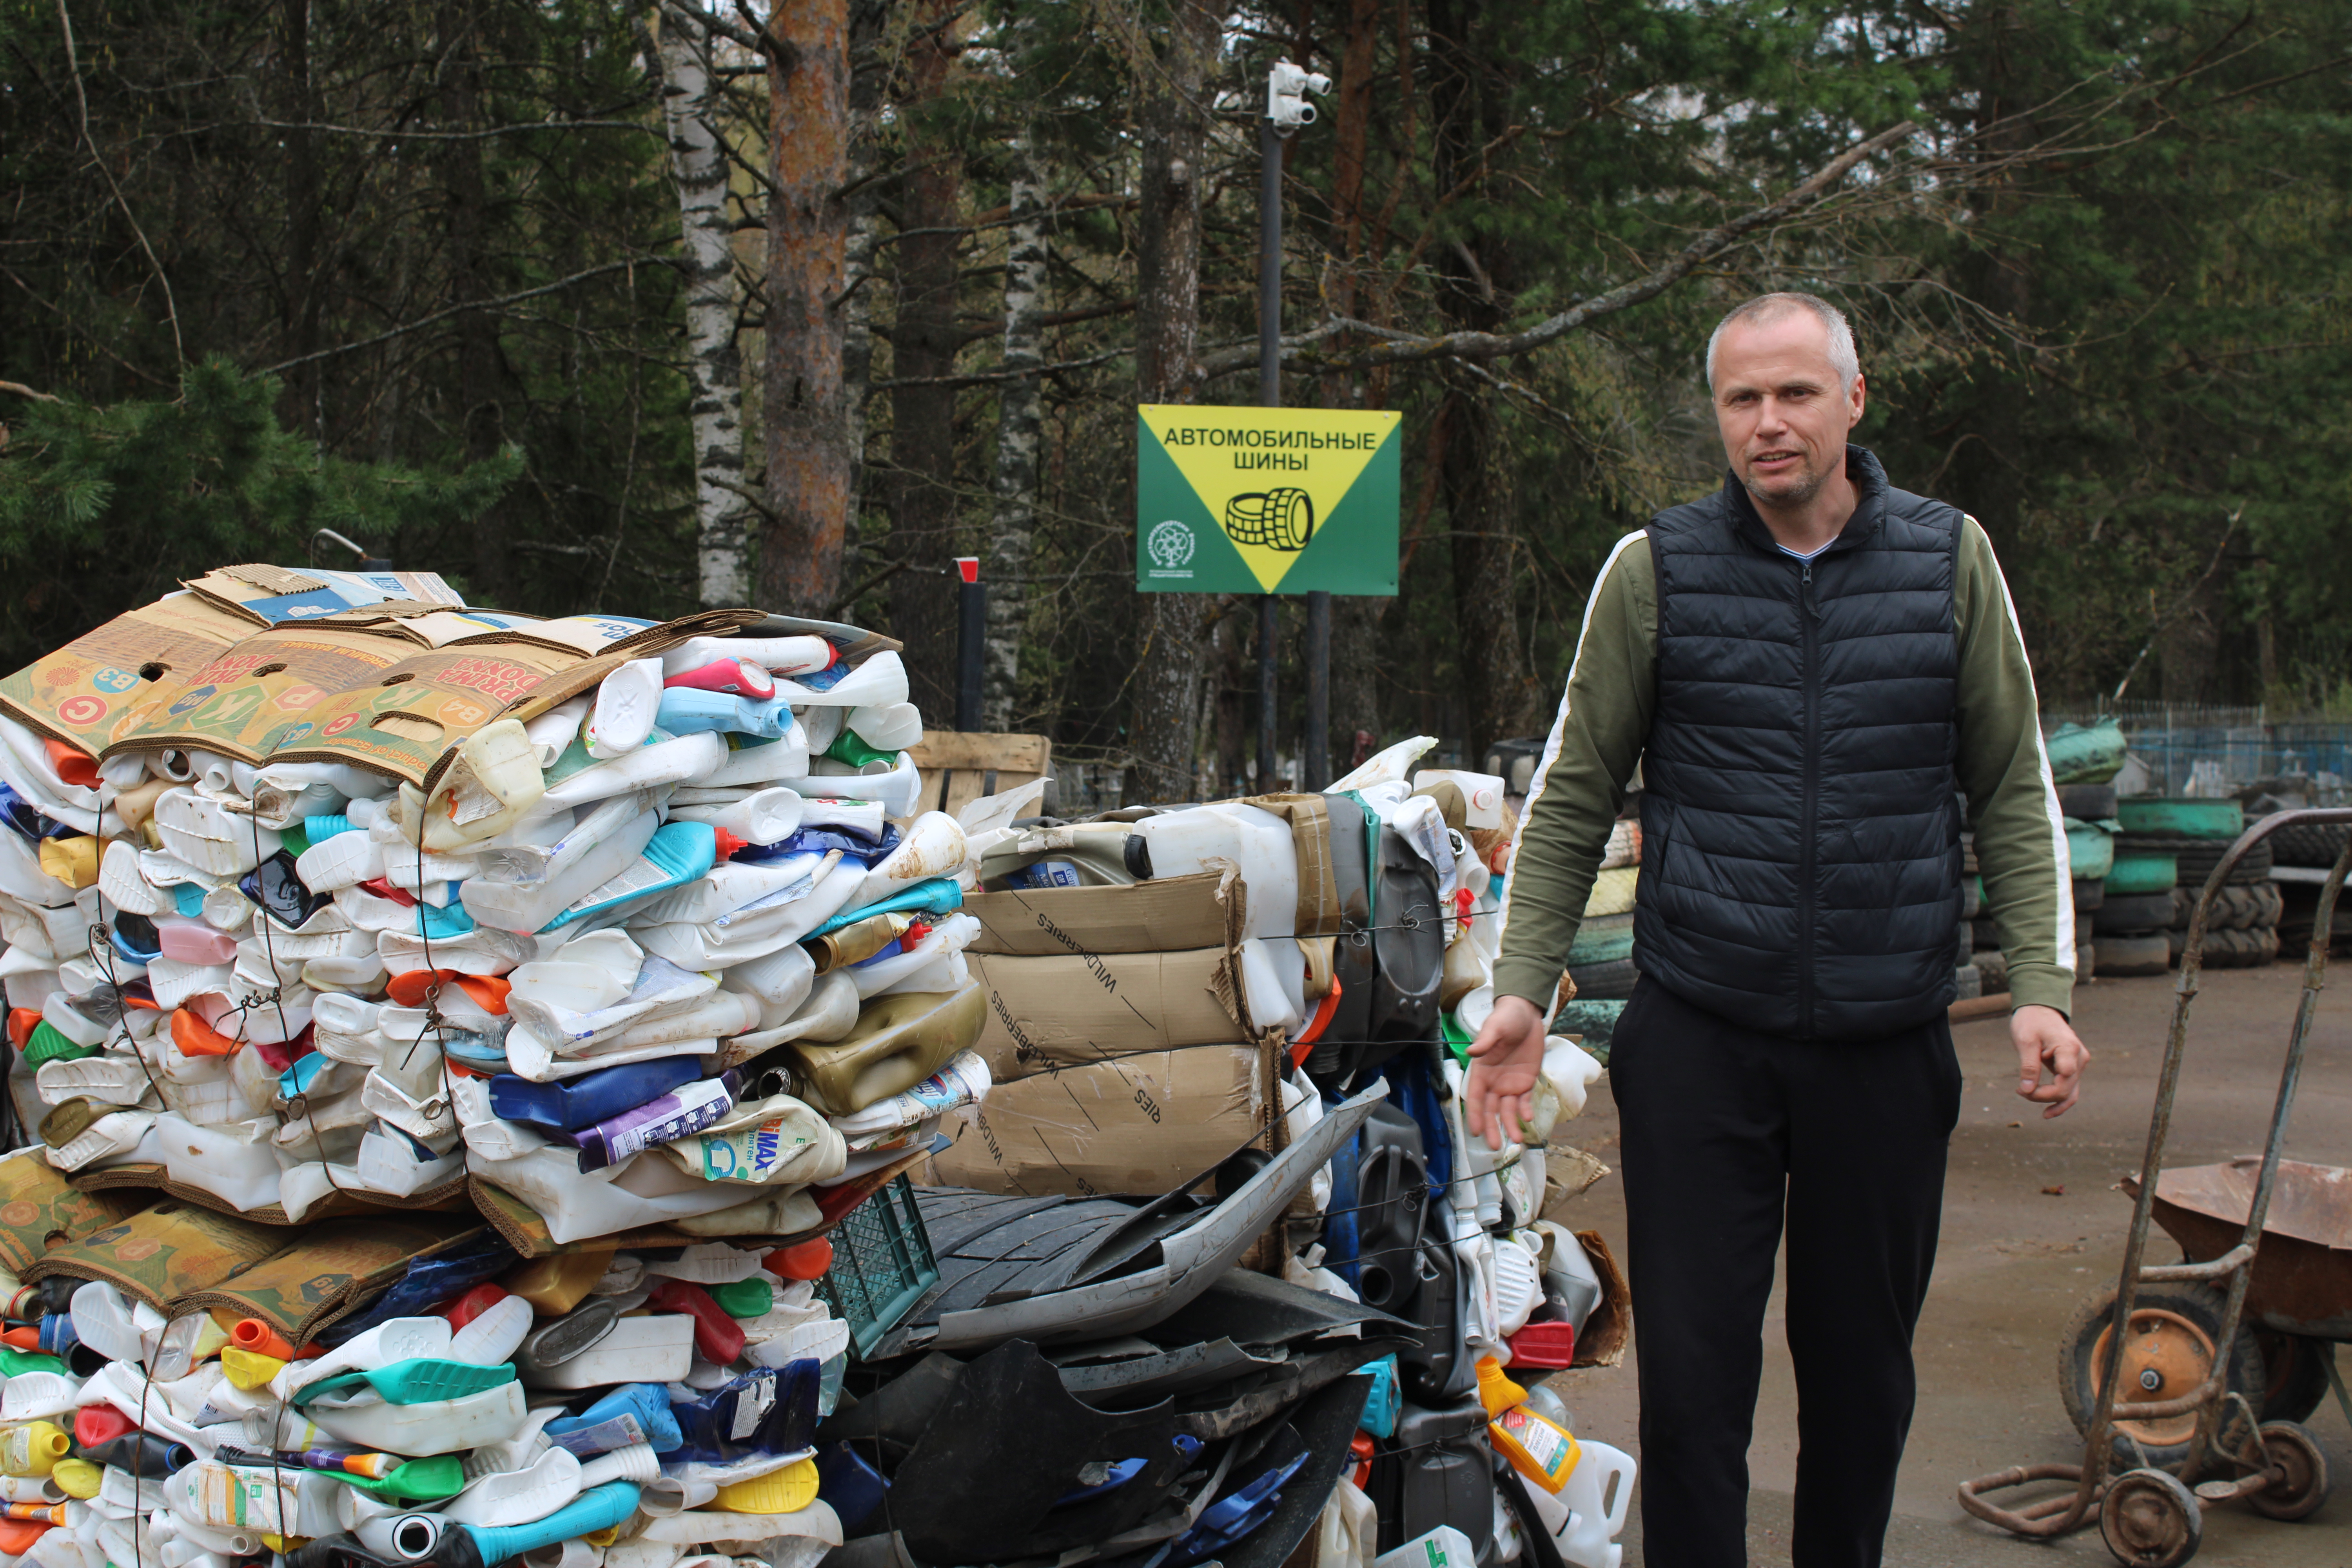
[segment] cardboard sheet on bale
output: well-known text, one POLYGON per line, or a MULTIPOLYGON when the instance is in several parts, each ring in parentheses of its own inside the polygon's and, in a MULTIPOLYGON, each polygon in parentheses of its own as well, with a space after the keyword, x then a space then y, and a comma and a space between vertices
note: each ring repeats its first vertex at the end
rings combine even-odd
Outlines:
POLYGON ((246 563, 215 568, 183 584, 192 592, 259 626, 319 620, 360 607, 393 602, 456 607, 463 598, 436 573, 394 570, 353 573, 284 567, 267 563, 246 563))
POLYGON ((1221 996, 1221 982, 1227 970, 1227 951, 1220 947, 1171 952, 1031 957, 966 953, 970 975, 982 987, 988 1014, 974 1047, 999 1084, 1060 1068, 1077 1067, 1169 1049, 1230 1043, 1247 1030, 1221 996))
POLYGON ((251 621, 199 595, 183 591, 118 616, 0 681, 0 708, 36 731, 97 755, 147 700, 159 682, 178 681, 253 632, 251 621))
POLYGON ((160 1310, 184 1296, 221 1285, 286 1247, 287 1231, 168 1199, 113 1225, 53 1248, 20 1273, 27 1284, 51 1276, 107 1280, 160 1310))
POLYGON ((1273 1079, 1268 1053, 1256 1047, 1227 1044, 1138 1055, 998 1084, 919 1177, 926 1184, 961 1186, 1009 1195, 1160 1194, 1213 1168, 1248 1142, 1264 1143, 1274 1123, 1273 1079))
POLYGON ((106 749, 110 754, 155 752, 176 747, 199 748, 255 764, 266 761, 284 733, 299 726, 320 706, 353 689, 372 689, 415 648, 404 638, 370 629, 320 624, 281 626, 254 632, 196 668, 156 682, 106 749))
POLYGON ((968 950, 971 953, 1035 957, 1168 952, 1222 946, 1227 939, 1227 914, 1216 897, 1220 878, 1213 872, 1118 886, 1019 889, 968 894, 961 908, 980 921, 983 931, 968 950))
POLYGON ((38 1148, 26 1148, 0 1159, 0 1265, 21 1276, 54 1247, 79 1239, 122 1221, 149 1201, 145 1195, 82 1192, 69 1184, 65 1173, 49 1165, 38 1148))
POLYGON ((211 1309, 262 1320, 298 1345, 403 1277, 410 1263, 483 1233, 479 1218, 470 1212, 461 1215, 342 1220, 310 1226, 280 1251, 215 1287, 194 1290, 174 1303, 179 1312, 211 1309))

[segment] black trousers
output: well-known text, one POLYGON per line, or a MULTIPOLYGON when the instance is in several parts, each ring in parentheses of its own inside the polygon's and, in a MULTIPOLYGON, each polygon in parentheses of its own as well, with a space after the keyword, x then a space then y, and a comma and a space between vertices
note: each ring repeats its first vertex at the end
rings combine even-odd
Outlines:
POLYGON ((1788 1241, 1787 1336, 1798 1386, 1800 1446, 1792 1558, 1796 1568, 1877 1568, 1916 1394, 1910 1343, 1934 1263, 1948 1136, 1958 1119, 1961 1080, 1947 1020, 1939 1017, 1881 1042, 1827 1044, 1760 1034, 1693 1006, 1643 978, 1614 1032, 1609 1072, 1622 1119, 1630 1273, 1638 1348, 1644 1563, 1648 1568, 1736 1568, 1746 1562, 1747 1461, 1762 1362, 1761 1328, 1785 1218, 1788 1241))

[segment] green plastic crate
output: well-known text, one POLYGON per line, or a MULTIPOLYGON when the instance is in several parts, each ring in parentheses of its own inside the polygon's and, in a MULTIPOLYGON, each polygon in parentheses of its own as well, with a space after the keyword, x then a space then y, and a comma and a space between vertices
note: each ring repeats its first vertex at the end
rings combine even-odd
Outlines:
POLYGON ((815 1286, 834 1314, 849 1326, 856 1352, 863 1360, 940 1278, 937 1264, 909 1178, 902 1173, 849 1213, 828 1235, 834 1248, 833 1263, 815 1286))

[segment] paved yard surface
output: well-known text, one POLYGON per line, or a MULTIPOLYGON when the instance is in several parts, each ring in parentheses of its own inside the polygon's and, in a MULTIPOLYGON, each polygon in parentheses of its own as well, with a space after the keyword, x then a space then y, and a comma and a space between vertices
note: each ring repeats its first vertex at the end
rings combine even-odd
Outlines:
MULTIPOLYGON (((2170 980, 2095 981, 2079 992, 2077 1026, 2095 1055, 2084 1103, 2051 1123, 2013 1095, 2014 1060, 2003 1019, 1958 1025, 1954 1037, 1969 1088, 1953 1145, 1937 1278, 1918 1336, 1921 1399, 1905 1462, 1886 1561, 1908 1568, 2067 1568, 2113 1563, 2094 1528, 2049 1546, 2020 1542, 1968 1518, 1953 1498, 1958 1481, 2021 1463, 2080 1460, 2081 1446, 2058 1401, 2056 1339, 2074 1307, 2117 1268, 2130 1204, 2114 1184, 2138 1164, 2173 998, 2170 980)), ((2168 1163, 2198 1165, 2259 1150, 2301 981, 2300 964, 2208 974, 2197 1003, 2168 1163)), ((2344 1568, 2352 1563, 2352 1433, 2331 1400, 2310 1422, 2331 1454, 2337 1491, 2315 1517, 2298 1524, 2277 1524, 2235 1508, 2209 1514, 2200 1564, 2252 1568, 2344 1568)), ((2337 986, 2322 996, 2286 1152, 2291 1158, 2352 1165, 2352 975, 2340 959, 2337 986)), ((1776 1296, 1766 1327, 1766 1371, 1751 1461, 1750 1553, 1759 1568, 1786 1565, 1795 1458, 1794 1395, 1776 1296)), ((1580 1431, 1633 1450, 1635 1347, 1622 1368, 1557 1374, 1580 1431)), ((1613 1174, 1554 1216, 1622 1244, 1622 1185, 1613 1174)), ((1616 1115, 1603 1085, 1582 1117, 1558 1135, 1615 1164, 1616 1115)), ((1640 1563, 1638 1510, 1628 1534, 1627 1563, 1640 1563)), ((2352 1346, 2339 1359, 2352 1372, 2352 1346)))

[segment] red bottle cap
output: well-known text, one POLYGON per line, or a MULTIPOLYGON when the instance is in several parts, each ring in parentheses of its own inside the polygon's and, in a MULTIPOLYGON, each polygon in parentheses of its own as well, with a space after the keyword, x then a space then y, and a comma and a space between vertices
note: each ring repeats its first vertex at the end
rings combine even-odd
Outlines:
POLYGON ((714 829, 717 848, 715 859, 719 862, 726 862, 736 852, 750 846, 749 841, 741 838, 723 827, 714 829))
POLYGON ((505 1299, 510 1293, 496 1283, 485 1282, 467 1290, 438 1311, 450 1321, 452 1329, 461 1329, 505 1299))

